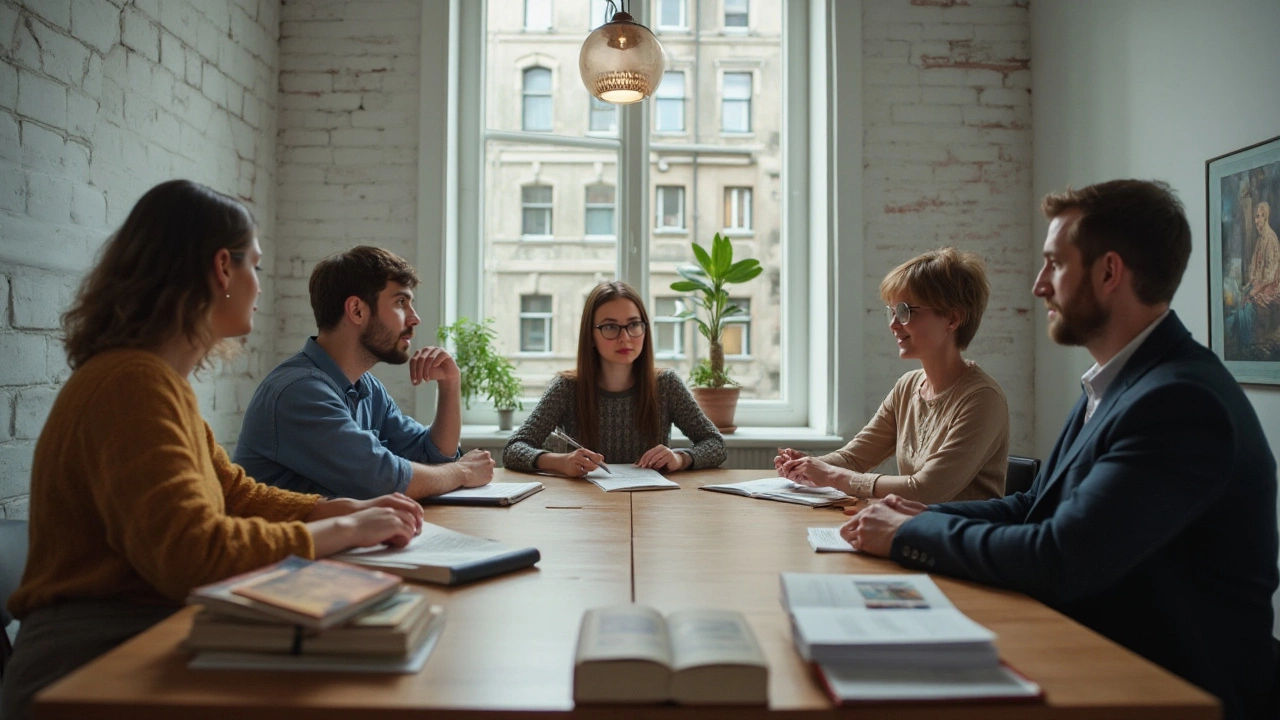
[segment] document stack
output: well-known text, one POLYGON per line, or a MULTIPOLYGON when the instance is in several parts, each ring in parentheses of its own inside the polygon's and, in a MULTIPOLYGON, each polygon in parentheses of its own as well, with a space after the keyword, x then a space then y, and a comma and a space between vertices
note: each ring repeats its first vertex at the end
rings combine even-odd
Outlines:
POLYGON ((985 700, 989 699, 1033 700, 1043 696, 1040 687, 1001 663, 994 642, 995 634, 961 614, 927 575, 852 575, 781 573, 782 597, 791 619, 794 643, 801 656, 813 666, 835 703, 858 702, 985 700))
POLYGON ((338 562, 290 557, 276 564, 193 590, 187 603, 201 606, 183 646, 194 654, 190 668, 225 669, 321 670, 413 673, 423 666, 443 627, 443 609, 432 605, 425 592, 405 585, 399 577, 338 562))

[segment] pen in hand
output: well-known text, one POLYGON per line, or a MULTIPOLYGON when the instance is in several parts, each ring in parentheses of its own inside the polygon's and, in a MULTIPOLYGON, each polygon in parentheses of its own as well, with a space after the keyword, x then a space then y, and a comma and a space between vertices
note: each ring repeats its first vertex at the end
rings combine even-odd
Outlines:
MULTIPOLYGON (((588 450, 557 427, 551 431, 551 435, 565 442, 576 449, 588 450)), ((612 474, 612 470, 602 461, 595 463, 608 473, 612 474)))

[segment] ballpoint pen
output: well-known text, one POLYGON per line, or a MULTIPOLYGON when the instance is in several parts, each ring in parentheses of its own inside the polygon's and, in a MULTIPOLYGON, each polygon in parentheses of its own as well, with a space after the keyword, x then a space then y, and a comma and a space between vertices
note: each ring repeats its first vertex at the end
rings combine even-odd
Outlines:
MULTIPOLYGON (((574 448, 586 450, 587 449, 558 428, 555 428, 551 431, 551 435, 560 439, 567 443, 574 448)), ((598 461, 596 465, 611 475, 612 473, 611 469, 602 461, 598 461)))

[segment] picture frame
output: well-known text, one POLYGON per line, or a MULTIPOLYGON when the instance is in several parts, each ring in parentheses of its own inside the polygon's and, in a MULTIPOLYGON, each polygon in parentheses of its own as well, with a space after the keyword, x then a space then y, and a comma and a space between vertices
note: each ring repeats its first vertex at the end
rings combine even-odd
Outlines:
POLYGON ((1206 161, 1206 177, 1210 346, 1238 381, 1247 384, 1280 384, 1280 244, 1275 227, 1280 226, 1280 135, 1206 161))

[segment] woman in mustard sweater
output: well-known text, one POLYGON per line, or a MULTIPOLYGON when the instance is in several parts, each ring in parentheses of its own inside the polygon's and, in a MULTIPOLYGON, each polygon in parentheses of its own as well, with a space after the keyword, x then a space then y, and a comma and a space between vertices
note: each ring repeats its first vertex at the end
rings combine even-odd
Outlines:
POLYGON ((64 342, 72 374, 57 397, 36 446, 31 475, 29 556, 21 584, 8 606, 22 621, 13 656, 5 671, 0 715, 10 720, 26 717, 35 692, 175 611, 191 589, 295 555, 313 559, 356 546, 406 544, 421 527, 422 511, 418 503, 398 494, 365 501, 327 500, 260 485, 232 463, 202 418, 189 378, 221 341, 250 333, 259 287, 256 266, 262 256, 252 215, 238 201, 199 184, 178 180, 148 190, 107 245, 63 318, 64 342))

